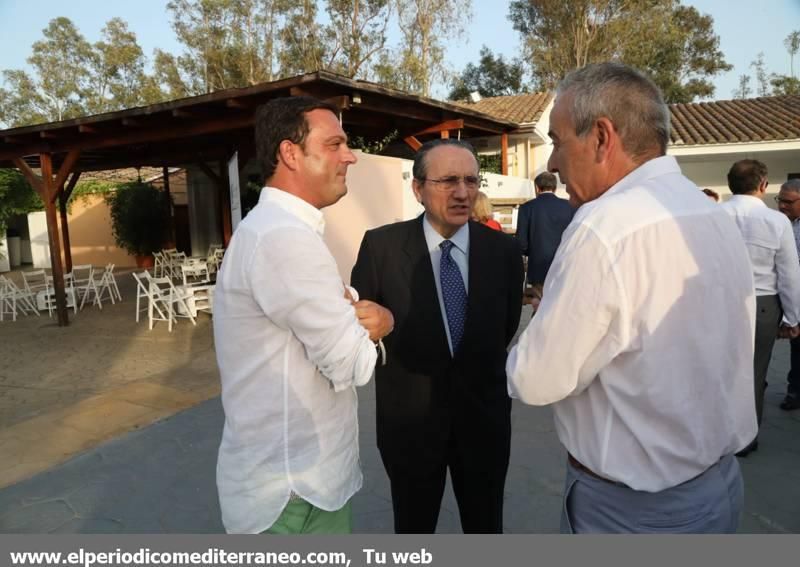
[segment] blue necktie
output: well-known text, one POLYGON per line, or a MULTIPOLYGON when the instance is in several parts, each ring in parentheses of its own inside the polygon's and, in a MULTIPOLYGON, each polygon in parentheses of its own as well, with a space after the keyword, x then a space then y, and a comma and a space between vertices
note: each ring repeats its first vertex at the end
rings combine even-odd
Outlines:
POLYGON ((463 336, 467 303, 467 296, 460 269, 451 256, 452 242, 447 239, 439 244, 442 251, 440 266, 440 281, 443 299, 449 327, 453 353, 455 354, 463 336))

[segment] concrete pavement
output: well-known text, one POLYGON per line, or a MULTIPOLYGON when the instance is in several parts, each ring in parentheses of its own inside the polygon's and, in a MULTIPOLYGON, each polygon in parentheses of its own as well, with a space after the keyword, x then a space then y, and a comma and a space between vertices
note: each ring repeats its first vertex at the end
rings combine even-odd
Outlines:
MULTIPOLYGON (((213 533, 222 531, 214 479, 216 456, 223 420, 219 399, 215 397, 182 412, 106 442, 45 471, 0 490, 0 533, 213 533)), ((745 479, 745 510, 739 530, 744 533, 800 533, 800 411, 788 413, 778 409, 788 365, 788 344, 783 340, 776 345, 771 366, 759 451, 740 461, 745 479)), ((512 453, 506 488, 505 525, 508 533, 554 533, 558 531, 565 454, 555 436, 550 409, 534 408, 514 403, 512 453)), ((391 508, 388 481, 382 467, 375 442, 373 384, 359 390, 360 440, 364 487, 354 498, 355 530, 361 533, 388 533, 392 531, 391 508)), ((437 529, 442 533, 460 533, 457 510, 449 485, 437 529)), ((185 367, 198 369, 197 363, 187 358, 174 372, 187 372, 185 367)), ((192 329, 190 334, 210 332, 207 327, 192 329)), ((201 372, 210 372, 205 361, 201 372)), ((530 315, 527 307, 522 325, 530 315)))

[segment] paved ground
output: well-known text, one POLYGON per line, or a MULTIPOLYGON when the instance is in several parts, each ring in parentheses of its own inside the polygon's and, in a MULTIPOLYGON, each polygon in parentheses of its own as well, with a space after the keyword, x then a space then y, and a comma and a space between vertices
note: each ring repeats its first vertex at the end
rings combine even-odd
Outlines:
MULTIPOLYGON (((215 461, 223 418, 214 383, 216 376, 207 318, 195 328, 183 321, 171 336, 163 325, 148 333, 146 324, 134 325, 130 289, 118 311, 82 312, 67 332, 35 319, 0 326, 0 470, 27 454, 50 456, 39 463, 40 474, 18 473, 18 480, 0 491, 0 533, 209 533, 222 531, 214 481, 215 461), (35 440, 23 442, 17 432, 35 432, 35 440), (163 419, 186 406, 190 408, 163 419)), ((788 413, 777 410, 788 362, 788 345, 782 341, 774 351, 760 451, 741 461, 747 485, 742 533, 800 533, 800 411, 788 413)), ((514 405, 512 455, 506 488, 505 526, 507 532, 526 533, 557 532, 565 455, 555 436, 550 409, 514 405)), ((375 446, 374 391, 371 385, 360 389, 361 457, 366 483, 354 501, 356 531, 364 533, 391 533, 391 510, 388 483, 375 446)), ((459 533, 456 505, 449 488, 439 523, 439 533, 459 533)))

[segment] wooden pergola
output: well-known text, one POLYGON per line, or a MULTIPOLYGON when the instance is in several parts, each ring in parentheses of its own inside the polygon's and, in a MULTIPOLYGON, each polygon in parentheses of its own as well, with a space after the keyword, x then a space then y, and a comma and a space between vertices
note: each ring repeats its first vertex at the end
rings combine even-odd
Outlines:
MULTIPOLYGON (((504 154, 507 147, 507 133, 517 128, 517 124, 497 119, 470 109, 322 71, 245 88, 230 89, 174 101, 70 120, 0 131, 0 167, 17 167, 41 197, 45 206, 59 326, 68 325, 61 253, 63 243, 66 272, 72 269, 66 203, 82 172, 148 166, 164 168, 165 191, 169 191, 168 167, 196 164, 213 180, 218 190, 223 238, 226 246, 231 236, 231 221, 226 162, 238 150, 242 166, 255 154, 253 130, 255 107, 271 99, 284 96, 309 95, 329 101, 338 106, 344 128, 349 134, 370 139, 380 138, 394 130, 416 151, 422 138, 433 136, 448 137, 451 131, 458 131, 463 138, 500 134, 504 154), (218 174, 208 163, 220 163, 218 174), (57 205, 60 213, 61 235, 58 230, 57 205)), ((506 174, 507 155, 502 156, 503 173, 506 174)))

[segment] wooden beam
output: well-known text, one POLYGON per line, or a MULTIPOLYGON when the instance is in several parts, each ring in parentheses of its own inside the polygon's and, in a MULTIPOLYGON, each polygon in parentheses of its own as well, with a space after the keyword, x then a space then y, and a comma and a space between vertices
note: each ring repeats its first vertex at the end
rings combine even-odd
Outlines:
POLYGON ((227 99, 225 102, 225 106, 229 108, 242 109, 249 109, 254 106, 252 103, 246 102, 239 99, 227 99))
POLYGON ((50 131, 41 131, 39 134, 41 139, 54 139, 58 137, 54 132, 50 131))
POLYGON ((59 239, 55 204, 53 197, 57 192, 57 188, 54 183, 52 157, 49 153, 41 153, 40 158, 43 185, 45 196, 45 209, 48 228, 48 236, 50 248, 51 268, 55 293, 57 317, 59 326, 69 326, 69 321, 67 311, 60 243, 59 239))
MULTIPOLYGON (((66 151, 71 149, 84 150, 96 150, 132 144, 154 143, 206 134, 211 134, 251 127, 255 121, 252 113, 216 117, 208 117, 194 121, 180 124, 170 123, 154 127, 116 130, 90 137, 67 140, 57 140, 49 145, 50 153, 66 151)), ((0 148, 0 161, 41 152, 41 144, 31 144, 13 148, 0 148)))
POLYGON ((137 127, 141 125, 141 123, 139 120, 132 118, 123 118, 122 117, 121 122, 123 126, 133 127, 137 127))
POLYGON ((176 118, 190 118, 195 116, 195 114, 189 111, 182 109, 174 109, 172 112, 172 116, 176 118))
POLYGON ((439 133, 446 132, 450 130, 459 130, 464 128, 464 123, 463 119, 458 119, 454 120, 448 120, 427 128, 415 133, 414 136, 418 136, 431 133, 439 133))
POLYGON ((29 183, 44 201, 46 199, 45 188, 41 177, 38 176, 22 158, 15 158, 13 161, 17 167, 29 183))
POLYGON ((417 138, 413 136, 409 136, 409 137, 404 138, 404 142, 408 145, 416 152, 422 145, 422 144, 417 138))
POLYGON ((94 133, 98 132, 97 128, 93 127, 93 126, 81 124, 82 125, 78 125, 78 129, 79 133, 94 133))
POLYGON ((222 188, 223 181, 221 177, 209 167, 206 163, 202 162, 197 162, 196 164, 218 187, 222 188))
MULTIPOLYGON (((55 178, 54 186, 58 192, 60 191, 67 178, 72 171, 80 155, 80 150, 70 150, 61 165, 55 178)), ((54 202, 57 195, 52 195, 52 198, 54 202)))
POLYGON ((72 174, 68 183, 63 189, 58 192, 59 198, 59 204, 61 224, 61 231, 64 248, 65 271, 68 273, 72 271, 72 265, 71 248, 68 223, 67 206, 69 198, 76 185, 81 173, 78 171, 72 174))
POLYGON ((501 134, 501 175, 508 175, 508 136, 505 132, 501 134))

